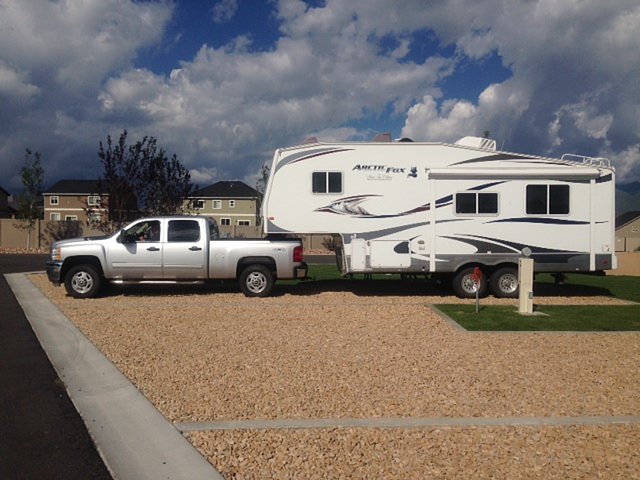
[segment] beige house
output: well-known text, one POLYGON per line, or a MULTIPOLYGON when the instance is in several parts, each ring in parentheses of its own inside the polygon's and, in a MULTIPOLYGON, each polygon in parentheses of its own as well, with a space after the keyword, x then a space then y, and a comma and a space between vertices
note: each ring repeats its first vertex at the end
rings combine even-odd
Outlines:
POLYGON ((633 211, 631 212, 627 212, 616 217, 616 229, 615 233, 616 239, 616 251, 623 252, 630 252, 640 249, 640 211, 633 211))
POLYGON ((259 192, 240 181, 221 181, 196 191, 192 198, 188 200, 188 208, 189 213, 212 217, 221 227, 238 226, 248 226, 255 227, 258 222, 258 204, 259 192))
POLYGON ((97 193, 99 190, 99 182, 96 180, 60 180, 43 193, 44 201, 44 220, 51 220, 55 221, 66 220, 74 220, 84 222, 88 222, 88 216, 87 212, 91 211, 92 220, 101 220, 106 213, 106 209, 101 207, 101 198, 97 193))

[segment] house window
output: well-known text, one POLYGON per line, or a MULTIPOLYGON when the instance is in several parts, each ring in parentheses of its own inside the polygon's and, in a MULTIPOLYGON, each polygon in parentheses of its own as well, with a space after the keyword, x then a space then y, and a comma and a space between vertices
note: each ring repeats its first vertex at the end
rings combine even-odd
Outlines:
POLYGON ((195 204, 195 208, 198 209, 204 209, 205 207, 205 200, 204 200, 199 199, 194 202, 195 204))
POLYGON ((342 193, 342 172, 312 172, 312 193, 342 193))
POLYGON ((217 210, 222 208, 222 201, 220 200, 212 200, 212 208, 217 210))
POLYGON ((251 226, 251 222, 248 220, 238 220, 237 222, 238 226, 251 226))
POLYGON ((90 206, 99 206, 100 204, 100 196, 88 196, 87 201, 87 205, 90 206))
POLYGON ((60 221, 61 217, 60 213, 51 213, 50 216, 50 220, 53 221, 60 221))
POLYGON ((59 196, 51 196, 50 199, 50 205, 59 205, 59 196))
POLYGON ((456 214, 489 215, 498 213, 498 193, 476 192, 456 193, 456 214))
POLYGON ((102 219, 102 214, 99 212, 90 212, 88 216, 89 221, 92 222, 100 222, 102 219))
POLYGON ((220 221, 220 225, 225 226, 230 226, 231 224, 231 219, 229 218, 221 218, 220 221))
POLYGON ((65 215, 65 221, 76 221, 78 220, 78 216, 76 215, 65 215))
POLYGON ((545 215, 549 214, 553 215, 564 214, 568 214, 570 209, 570 191, 568 185, 528 185, 526 188, 526 213, 532 215, 545 215))
POLYGON ((229 207, 231 208, 235 208, 236 202, 235 200, 229 200, 229 207))

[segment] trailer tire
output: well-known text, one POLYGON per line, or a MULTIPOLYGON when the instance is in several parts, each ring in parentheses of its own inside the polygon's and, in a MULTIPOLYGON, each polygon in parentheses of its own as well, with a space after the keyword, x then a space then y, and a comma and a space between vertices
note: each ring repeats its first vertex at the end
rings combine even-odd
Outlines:
POLYGON ((100 274, 94 266, 87 264, 80 264, 70 268, 66 274, 64 283, 67 293, 74 298, 94 298, 98 293, 102 284, 102 279, 100 274))
MULTIPOLYGON (((475 267, 467 267, 458 271, 454 277, 452 283, 453 289, 456 295, 460 298, 475 298, 476 294, 475 289, 475 283, 472 277, 473 277, 475 267)), ((487 280, 486 276, 482 274, 478 292, 478 296, 482 298, 486 297, 488 289, 487 280)))
POLYGON ((490 278, 490 288, 493 295, 499 298, 517 298, 519 293, 518 274, 517 270, 512 267, 502 267, 495 271, 490 278))
POLYGON ((243 270, 239 278, 239 287, 246 297, 266 297, 271 293, 274 283, 274 277, 270 269, 264 265, 254 264, 256 265, 251 265, 243 270))

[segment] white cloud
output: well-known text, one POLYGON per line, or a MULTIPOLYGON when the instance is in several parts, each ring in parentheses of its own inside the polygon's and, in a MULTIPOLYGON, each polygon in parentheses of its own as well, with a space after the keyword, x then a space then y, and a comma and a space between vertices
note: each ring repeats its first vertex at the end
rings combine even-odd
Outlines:
POLYGON ((468 100, 442 99, 438 105, 429 97, 409 109, 403 133, 426 139, 440 134, 450 138, 489 130, 500 145, 504 140, 510 148, 529 153, 555 155, 568 151, 598 156, 606 153, 626 159, 626 165, 632 161, 634 149, 628 147, 640 141, 640 81, 640 38, 635 27, 640 23, 640 4, 630 0, 608 3, 595 0, 557 2, 553 0, 543 0, 536 2, 514 2, 503 0, 480 3, 461 0, 436 6, 432 12, 442 25, 433 27, 442 38, 456 44, 458 53, 473 59, 481 59, 493 50, 499 53, 505 65, 511 68, 513 76, 505 82, 489 86, 471 106, 468 100), (461 26, 460 20, 468 20, 467 27, 461 26), (431 125, 424 124, 426 118, 430 119, 431 125))
POLYGON ((40 90, 38 87, 29 83, 24 73, 16 71, 2 61, 0 59, 0 96, 3 96, 9 99, 28 99, 38 94, 40 90))
MULTIPOLYGON (((125 0, 78 1, 61 0, 42 2, 32 1, 0 2, 0 123, 3 127, 0 136, 1 161, 5 172, 3 187, 18 191, 20 187, 18 172, 26 146, 42 153, 47 178, 57 175, 87 175, 89 163, 84 161, 90 153, 94 159, 98 140, 94 135, 99 132, 101 136, 112 127, 102 123, 96 101, 104 80, 112 73, 130 68, 140 49, 159 41, 173 9, 168 2, 133 2, 125 0), (93 136, 87 137, 89 131, 93 136)), ((120 119, 119 126, 128 121, 120 119)))
MULTIPOLYGON (((273 3, 281 37, 267 51, 252 43, 252 32, 246 32, 223 46, 202 45, 194 58, 180 58, 170 76, 135 67, 137 54, 161 42, 174 7, 167 1, 136 2, 127 0, 79 1, 63 0, 46 2, 0 2, 0 122, 8 127, 0 135, 0 158, 21 158, 25 146, 42 151, 48 172, 63 168, 92 175, 88 161, 70 162, 70 158, 94 156, 98 141, 127 127, 132 138, 153 134, 169 152, 176 153, 200 183, 228 178, 253 180, 261 164, 271 158, 273 150, 317 135, 321 140, 372 139, 366 120, 395 115, 394 123, 406 118, 401 135, 420 140, 453 140, 466 135, 481 135, 486 130, 509 150, 555 155, 562 150, 614 157, 623 171, 640 176, 636 146, 640 143, 640 34, 640 6, 636 0, 605 2, 598 0, 541 0, 534 2, 503 0, 453 0, 444 2, 365 0, 329 0, 317 8, 298 0, 282 0, 273 3), (478 98, 449 98, 442 79, 462 73, 465 65, 480 65, 495 53, 512 72, 512 77, 499 83, 488 79, 478 98), (424 53, 420 32, 454 53, 448 58, 424 53)), ((210 11, 214 21, 238 20, 238 2, 221 0, 210 11)), ((19 165, 8 169, 15 186, 19 165)), ((482 79, 470 78, 474 85, 482 79)))
POLYGON ((212 10, 212 16, 214 23, 218 24, 227 22, 233 18, 236 13, 238 9, 238 0, 219 0, 214 6, 212 10))

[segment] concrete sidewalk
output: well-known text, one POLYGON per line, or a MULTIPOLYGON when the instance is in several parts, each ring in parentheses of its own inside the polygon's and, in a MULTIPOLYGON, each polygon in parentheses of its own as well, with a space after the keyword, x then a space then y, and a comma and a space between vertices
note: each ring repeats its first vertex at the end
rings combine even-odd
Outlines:
POLYGON ((137 389, 30 281, 24 273, 5 274, 8 283, 60 378, 94 441, 101 456, 114 478, 133 479, 223 479, 220 475, 181 434, 137 389))

